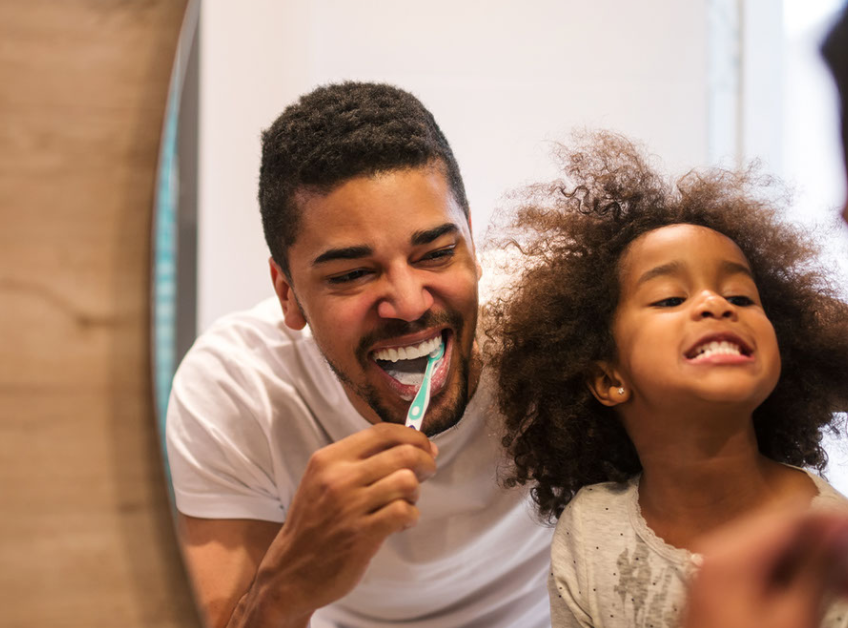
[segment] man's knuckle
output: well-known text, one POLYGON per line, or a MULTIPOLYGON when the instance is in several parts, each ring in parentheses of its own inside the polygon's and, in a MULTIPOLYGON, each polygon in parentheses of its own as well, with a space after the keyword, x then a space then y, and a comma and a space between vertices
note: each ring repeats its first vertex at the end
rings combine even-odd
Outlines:
POLYGON ((394 503, 395 510, 394 514, 396 520, 406 527, 413 525, 418 521, 419 511, 417 507, 403 500, 400 500, 394 503))
POLYGON ((308 462, 308 467, 310 470, 317 471, 322 469, 327 466, 329 457, 325 449, 319 449, 312 454, 308 462))
POLYGON ((339 497, 345 493, 346 485, 344 478, 341 474, 329 470, 322 473, 318 479, 318 485, 321 492, 330 497, 339 497))
POLYGON ((412 445, 401 445, 396 448, 396 456, 400 466, 406 468, 411 468, 419 463, 420 457, 420 450, 416 447, 412 445))
POLYGON ((383 438, 388 437, 392 432, 394 428, 393 424, 385 423, 378 423, 372 428, 376 434, 383 438))
POLYGON ((413 493, 419 488, 419 482, 414 472, 408 469, 402 469, 397 474, 396 481, 401 492, 405 495, 413 493))

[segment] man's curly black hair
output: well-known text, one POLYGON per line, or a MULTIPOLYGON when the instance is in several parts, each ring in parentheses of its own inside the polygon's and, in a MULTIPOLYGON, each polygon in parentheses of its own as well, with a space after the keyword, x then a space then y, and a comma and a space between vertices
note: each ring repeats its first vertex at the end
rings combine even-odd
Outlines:
POLYGON ((411 94, 394 86, 383 84, 346 82, 317 88, 286 109, 262 136, 263 145, 259 187, 259 200, 266 242, 275 261, 288 275, 287 250, 297 238, 300 215, 296 196, 302 192, 327 194, 336 186, 354 177, 372 175, 393 170, 436 165, 443 168, 456 201, 468 216, 468 203, 459 168, 447 140, 430 112, 411 94))
POLYGON ((778 218, 770 182, 754 170, 690 172, 672 184, 656 173, 632 143, 617 135, 597 133, 581 148, 561 151, 567 180, 532 187, 495 245, 502 248, 518 246, 523 270, 515 285, 486 309, 486 354, 496 377, 497 403, 507 422, 504 443, 515 461, 514 471, 506 480, 507 486, 530 483, 541 516, 557 516, 582 486, 605 481, 624 482, 642 470, 637 452, 613 410, 600 404, 591 394, 585 381, 596 362, 615 359, 616 350, 611 329, 619 298, 619 263, 629 244, 642 234, 664 226, 683 223, 707 227, 728 236, 741 248, 752 268, 766 314, 776 330, 783 370, 775 391, 752 415, 761 453, 776 461, 823 470, 828 460, 820 442, 823 429, 836 429, 835 412, 848 410, 848 307, 839 297, 817 262, 818 248, 810 238, 778 218))

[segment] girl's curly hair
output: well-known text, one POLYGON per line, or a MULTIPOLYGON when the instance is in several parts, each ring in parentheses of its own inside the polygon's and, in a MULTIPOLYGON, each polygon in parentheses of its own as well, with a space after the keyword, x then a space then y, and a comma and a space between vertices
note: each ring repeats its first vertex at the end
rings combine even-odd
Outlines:
POLYGON ((823 429, 837 430, 835 412, 848 410, 848 310, 818 263, 818 247, 805 233, 779 220, 774 206, 786 202, 770 193, 773 182, 751 169, 736 172, 718 169, 689 173, 672 184, 656 173, 630 141, 616 134, 596 133, 575 150, 560 149, 567 180, 532 187, 495 244, 498 248, 518 247, 522 271, 516 283, 483 311, 486 330, 485 355, 496 377, 497 404, 507 423, 503 443, 514 460, 514 469, 506 481, 507 486, 530 483, 541 516, 557 516, 582 486, 603 481, 625 481, 642 470, 637 452, 613 410, 600 404, 591 394, 585 380, 597 361, 614 359, 616 351, 611 329, 619 298, 619 261, 630 243, 644 233, 668 225, 683 223, 708 227, 729 237, 742 249, 752 268, 765 310, 777 333, 783 371, 775 391, 753 414, 760 452, 776 461, 823 470, 828 460, 820 442, 823 429))

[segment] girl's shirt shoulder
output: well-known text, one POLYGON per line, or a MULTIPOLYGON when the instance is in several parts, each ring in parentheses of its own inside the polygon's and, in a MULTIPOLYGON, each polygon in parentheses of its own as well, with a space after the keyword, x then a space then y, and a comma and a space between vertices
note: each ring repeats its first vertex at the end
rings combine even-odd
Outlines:
MULTIPOLYGON (((639 504, 639 475, 626 482, 605 482, 582 487, 565 508, 557 524, 557 535, 571 536, 573 532, 605 537, 611 540, 615 537, 626 538, 632 534, 638 537, 656 552, 673 562, 686 563, 692 561, 692 552, 669 545, 653 533, 642 516, 639 504)), ((811 503, 811 508, 831 508, 848 509, 848 499, 821 477, 805 469, 799 469, 809 477, 818 491, 811 503)))
MULTIPOLYGON (((685 597, 686 583, 700 566, 700 556, 666 543, 649 528, 641 514, 638 497, 639 477, 624 483, 607 482, 583 487, 567 505, 558 522, 551 550, 552 566, 549 584, 555 626, 586 626, 603 624, 609 628, 657 628, 676 625, 685 597)), ((818 490, 811 504, 811 508, 848 508, 848 500, 820 477, 806 471, 818 490)), ((848 623, 848 607, 839 603, 832 608, 822 626, 844 628, 848 623)))

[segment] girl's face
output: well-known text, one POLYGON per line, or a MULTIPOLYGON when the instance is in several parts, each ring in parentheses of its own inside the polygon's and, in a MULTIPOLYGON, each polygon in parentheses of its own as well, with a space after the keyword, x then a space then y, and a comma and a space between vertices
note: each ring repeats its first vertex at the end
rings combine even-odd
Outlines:
POLYGON ((680 408, 697 401, 715 402, 751 412, 764 401, 776 386, 780 373, 780 358, 774 329, 764 311, 748 262, 739 247, 729 238, 709 228, 685 224, 658 228, 641 236, 629 245, 620 263, 621 299, 614 318, 613 331, 618 353, 614 369, 627 399, 635 401, 644 408, 680 408))

